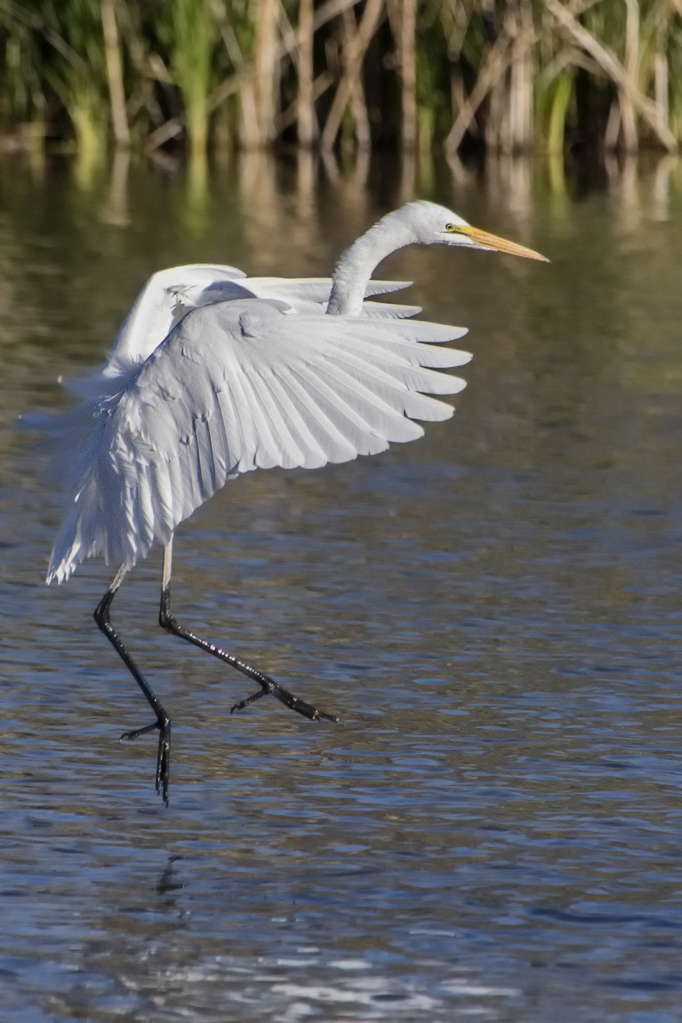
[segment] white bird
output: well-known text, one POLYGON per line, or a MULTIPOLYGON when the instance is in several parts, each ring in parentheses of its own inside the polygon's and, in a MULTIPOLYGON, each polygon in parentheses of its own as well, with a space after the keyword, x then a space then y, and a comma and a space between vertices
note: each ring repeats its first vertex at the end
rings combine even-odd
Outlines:
POLYGON ((67 492, 67 509, 52 552, 47 581, 65 581, 84 558, 101 553, 118 571, 95 612, 95 620, 133 675, 155 714, 153 723, 123 734, 128 740, 153 730, 159 730, 156 787, 167 804, 172 721, 110 623, 110 606, 126 574, 158 541, 164 548, 159 624, 167 631, 193 643, 257 681, 261 688, 231 709, 241 709, 268 693, 309 719, 338 720, 294 696, 274 680, 179 625, 171 612, 170 591, 173 535, 178 525, 228 480, 257 468, 314 468, 384 451, 391 441, 406 442, 424 435, 416 420, 435 421, 450 418, 453 406, 424 394, 453 395, 466 385, 459 377, 436 372, 468 363, 470 354, 432 345, 462 337, 466 329, 407 319, 420 309, 367 302, 365 298, 407 286, 401 283, 370 281, 374 269, 387 255, 408 244, 441 244, 500 251, 543 261, 538 253, 475 228, 444 207, 418 200, 386 215, 342 255, 330 279, 249 278, 231 266, 196 265, 165 270, 150 277, 124 322, 104 366, 92 377, 70 385, 83 402, 69 413, 38 424, 51 433, 55 473, 67 492))

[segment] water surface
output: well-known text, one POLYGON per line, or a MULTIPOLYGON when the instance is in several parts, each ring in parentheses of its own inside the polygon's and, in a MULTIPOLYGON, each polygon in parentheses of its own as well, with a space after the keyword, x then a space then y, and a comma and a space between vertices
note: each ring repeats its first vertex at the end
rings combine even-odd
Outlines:
POLYGON ((682 169, 672 161, 609 166, 598 174, 510 163, 411 175, 377 163, 367 173, 253 158, 198 180, 138 165, 85 175, 67 164, 0 166, 0 540, 2 775, 0 1009, 15 1023, 141 1021, 449 1021, 470 1016, 490 1021, 666 1023, 682 1019, 681 583, 682 301, 682 169), (43 577, 62 504, 40 475, 45 461, 12 426, 20 411, 67 406, 58 381, 97 364, 146 276, 160 267, 196 261, 232 263, 254 274, 328 274, 339 251, 382 213, 414 194, 449 204, 470 221, 547 253, 550 265, 439 248, 402 250, 382 266, 380 275, 414 280, 410 295, 429 319, 467 325, 473 358, 453 421, 429 425, 425 439, 369 459, 316 471, 259 471, 230 484, 179 529, 174 566, 175 611, 181 621, 279 678, 301 697, 341 716, 340 724, 309 723, 268 699, 231 718, 229 707, 251 691, 247 681, 157 628, 159 552, 137 567, 114 603, 114 620, 174 718, 171 806, 165 809, 153 790, 154 738, 119 745, 119 733, 149 720, 142 698, 90 617, 113 574, 98 560, 85 564, 65 588, 45 587, 43 577))

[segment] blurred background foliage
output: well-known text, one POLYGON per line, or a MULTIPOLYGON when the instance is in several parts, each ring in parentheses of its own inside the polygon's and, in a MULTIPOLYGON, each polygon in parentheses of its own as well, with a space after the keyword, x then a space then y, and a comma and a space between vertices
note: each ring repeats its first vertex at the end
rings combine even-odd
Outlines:
POLYGON ((94 160, 111 144, 162 156, 184 148, 193 162, 201 162, 208 152, 286 144, 342 150, 387 147, 423 150, 442 148, 452 159, 464 147, 504 153, 539 150, 557 154, 577 145, 632 152, 645 145, 674 151, 682 137, 682 0, 201 0, 0 0, 0 131, 4 148, 62 147, 94 160))

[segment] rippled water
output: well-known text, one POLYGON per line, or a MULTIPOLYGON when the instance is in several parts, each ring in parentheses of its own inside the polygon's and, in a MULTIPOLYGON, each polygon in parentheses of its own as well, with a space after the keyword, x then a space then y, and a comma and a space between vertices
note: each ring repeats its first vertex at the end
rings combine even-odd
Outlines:
POLYGON ((89 178, 68 165, 0 165, 0 417, 0 587, 2 615, 2 859, 0 863, 0 1010, 9 1021, 359 1021, 382 1020, 666 1023, 682 1019, 682 707, 681 682, 682 168, 673 162, 620 166, 563 180, 556 167, 492 163, 485 173, 421 169, 416 193, 450 205, 472 222, 539 249, 553 260, 547 266, 484 253, 407 249, 388 260, 380 274, 415 280, 411 295, 430 319, 469 325, 473 360, 454 420, 429 426, 425 439, 379 456, 314 472, 258 472, 229 485, 179 530, 174 567, 176 612, 182 621, 285 681, 297 694, 342 717, 340 724, 311 724, 268 699, 231 718, 228 708, 250 691, 248 681, 157 629, 159 553, 136 568, 114 603, 114 619, 174 717, 171 805, 165 810, 153 790, 154 738, 119 745, 118 734, 149 719, 143 700, 90 617, 112 574, 100 561, 90 562, 62 589, 42 582, 60 511, 59 497, 39 479, 44 461, 12 427, 18 412, 65 404, 56 380, 97 363, 145 277, 159 267, 193 261, 229 261, 252 273, 328 273, 338 252, 380 214, 412 193, 410 177, 379 163, 363 175, 255 159, 215 173, 207 184, 139 166, 89 178))

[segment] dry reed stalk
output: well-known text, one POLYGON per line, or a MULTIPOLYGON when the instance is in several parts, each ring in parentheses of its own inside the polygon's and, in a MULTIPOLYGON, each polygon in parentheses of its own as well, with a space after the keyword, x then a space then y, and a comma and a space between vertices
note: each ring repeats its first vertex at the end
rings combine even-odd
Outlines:
POLYGON ((545 0, 546 7, 552 13, 565 29, 594 59, 613 82, 627 93, 635 108, 647 123, 661 143, 669 152, 677 152, 677 142, 668 127, 660 124, 655 103, 641 92, 612 53, 604 48, 583 26, 578 23, 571 13, 556 0, 545 0))
POLYGON ((507 53, 507 64, 490 87, 490 97, 485 136, 487 149, 506 154, 533 148, 533 126, 532 119, 533 103, 532 48, 536 40, 530 7, 526 2, 507 12, 501 34, 503 38, 510 41, 507 53))
POLYGON ((253 76, 245 74, 238 91, 239 99, 239 110, 237 130, 238 145, 240 149, 248 151, 259 149, 262 144, 262 139, 259 127, 258 111, 253 76))
POLYGON ((127 147, 130 142, 130 137, 127 116, 118 31, 115 12, 115 0, 101 0, 101 14, 105 47, 106 69, 110 100, 111 116, 115 142, 118 147, 127 147))
POLYGON ((365 54, 379 23, 385 0, 367 0, 358 29, 353 36, 346 65, 323 130, 320 142, 322 150, 331 150, 337 137, 343 116, 351 98, 355 82, 359 82, 365 54))
POLYGON ((170 140, 182 134, 184 130, 184 122, 179 118, 172 118, 165 122, 147 136, 144 141, 144 151, 148 156, 170 140))
POLYGON ((509 131, 508 152, 514 152, 529 150, 533 145, 533 132, 532 47, 526 47, 519 55, 517 59, 513 59, 510 70, 509 95, 509 131))
POLYGON ((622 119, 622 109, 619 100, 613 100, 611 105, 604 135, 604 147, 607 152, 611 152, 616 149, 621 129, 622 119))
POLYGON ((655 102, 659 124, 664 129, 668 129, 669 115, 669 80, 667 55, 663 52, 659 51, 655 54, 654 63, 654 78, 655 102))
MULTIPOLYGON (((213 91, 208 98, 207 107, 209 112, 213 112, 232 95, 253 88, 254 65, 245 63, 242 59, 241 64, 234 61, 237 71, 223 80, 213 91)), ((361 0, 327 0, 313 15, 313 33, 339 15, 346 9, 354 7, 361 0)), ((273 61, 278 62, 293 53, 301 42, 300 26, 296 31, 292 31, 275 44, 273 61)))
POLYGON ((451 61, 458 60, 466 33, 474 13, 474 0, 442 0, 439 12, 447 43, 447 49, 448 57, 451 61))
MULTIPOLYGON (((638 68, 639 30, 639 5, 638 0, 624 0, 626 8, 626 28, 625 51, 623 69, 630 80, 636 87, 638 68)), ((623 148, 628 152, 636 152, 638 148, 638 141, 636 120, 634 106, 630 95, 626 89, 619 87, 619 99, 622 121, 621 125, 623 144, 623 148)))
POLYGON ((260 144, 259 140, 255 94, 253 82, 253 66, 246 64, 231 24, 225 16, 218 21, 221 36, 231 63, 237 68, 237 72, 224 81, 207 99, 207 109, 211 114, 234 93, 238 93, 237 138, 239 148, 246 150, 256 149, 260 144))
POLYGON ((416 75, 415 41, 417 0, 400 0, 399 13, 399 30, 398 63, 401 87, 401 143, 404 148, 410 150, 415 147, 417 130, 416 75))
POLYGON ((512 52, 510 36, 503 30, 487 53, 480 70, 473 90, 461 108, 444 143, 446 154, 453 156, 457 151, 479 107, 489 93, 507 71, 514 56, 518 57, 523 48, 532 46, 536 40, 536 33, 524 34, 523 38, 518 40, 515 48, 512 52))
POLYGON ((505 146, 506 125, 505 120, 506 79, 507 66, 496 82, 491 87, 489 91, 489 98, 484 130, 485 147, 488 152, 494 153, 505 146))
POLYGON ((493 154, 499 151, 507 153, 510 151, 509 86, 508 80, 510 71, 518 57, 515 45, 517 30, 515 11, 508 9, 505 15, 500 35, 509 41, 508 64, 490 88, 488 106, 485 122, 485 139, 486 149, 493 154))
MULTIPOLYGON (((451 109, 454 122, 462 109, 466 101, 463 75, 460 61, 462 45, 473 14, 473 5, 469 5, 461 0, 443 0, 440 9, 440 16, 447 43, 447 56, 450 67, 450 89, 451 109)), ((476 123, 470 120, 469 130, 473 135, 478 135, 476 123)))
POLYGON ((257 120, 257 130, 256 137, 260 146, 265 145, 275 137, 276 89, 277 63, 276 58, 277 33, 275 0, 257 0, 254 18, 256 25, 256 31, 253 82, 257 120))
POLYGON ((299 5, 298 32, 298 88, 297 111, 297 134, 299 145, 307 148, 313 145, 318 133, 318 126, 315 112, 314 99, 313 41, 314 37, 313 20, 313 0, 300 0, 299 5))
MULTIPOLYGON (((298 97, 282 111, 276 119, 276 129, 278 138, 286 128, 298 122, 299 105, 298 97)), ((328 72, 324 71, 314 79, 312 86, 312 96, 313 104, 334 84, 335 80, 333 76, 328 72)), ((317 118, 314 123, 317 124, 317 118)))
MULTIPOLYGON (((349 100, 349 107, 353 120, 353 126, 357 146, 360 151, 368 151, 371 147, 371 132, 362 76, 353 77, 349 100)), ((350 7, 343 12, 341 19, 344 62, 352 58, 354 44, 357 33, 357 23, 350 7)))
POLYGON ((653 37, 653 78, 654 100, 658 115, 659 123, 665 127, 669 126, 670 87, 668 53, 668 45, 673 29, 672 23, 675 17, 677 6, 673 0, 662 0, 657 12, 653 37))

